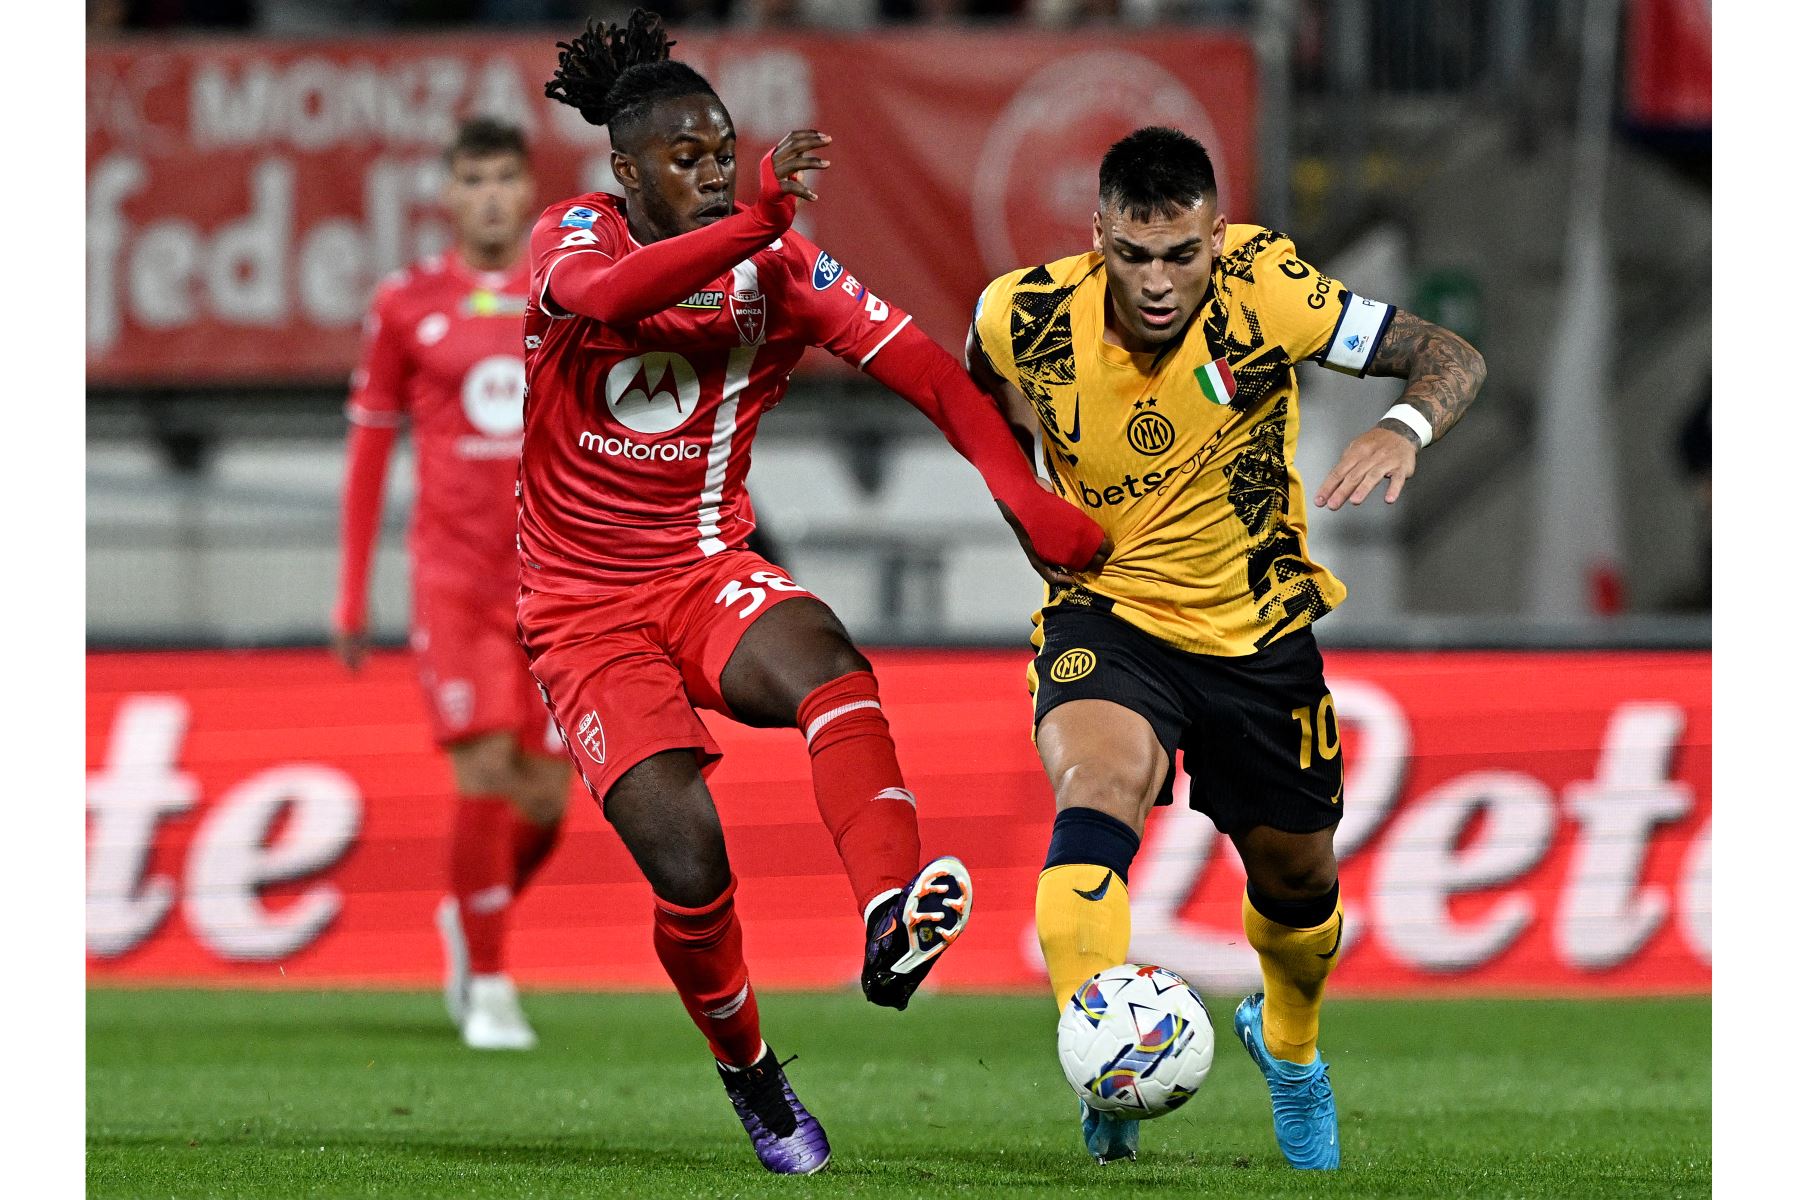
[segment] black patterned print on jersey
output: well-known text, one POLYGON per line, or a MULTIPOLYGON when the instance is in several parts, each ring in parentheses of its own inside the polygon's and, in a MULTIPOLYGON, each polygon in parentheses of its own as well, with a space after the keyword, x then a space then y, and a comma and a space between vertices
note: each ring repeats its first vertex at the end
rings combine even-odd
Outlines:
POLYGON ((1246 558, 1247 581, 1258 606, 1258 619, 1269 624, 1254 642, 1260 650, 1296 621, 1317 618, 1329 610, 1320 588, 1302 554, 1299 535, 1287 522, 1289 496, 1285 445, 1288 402, 1285 398, 1277 403, 1271 413, 1250 430, 1245 448, 1225 467, 1229 502, 1253 541, 1246 558))
POLYGON ((1079 438, 1079 398, 1077 394, 1073 428, 1066 433, 1060 425, 1051 389, 1072 387, 1077 380, 1070 310, 1079 282, 1059 287, 1049 271, 1041 265, 1025 273, 1013 292, 1009 326, 1016 372, 1021 393, 1032 403, 1045 434, 1046 458, 1051 448, 1072 467, 1079 461, 1069 442, 1079 438))

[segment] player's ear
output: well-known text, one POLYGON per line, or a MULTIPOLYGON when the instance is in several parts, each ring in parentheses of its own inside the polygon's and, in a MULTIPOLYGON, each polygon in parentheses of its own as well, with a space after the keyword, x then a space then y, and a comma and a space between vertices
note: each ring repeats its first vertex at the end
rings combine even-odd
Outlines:
POLYGON ((1093 250, 1097 253, 1104 253, 1104 246, 1103 229, 1100 211, 1094 211, 1092 225, 1093 233, 1093 250))
POLYGON ((615 179, 623 188, 633 191, 637 190, 640 184, 640 179, 637 165, 633 159, 617 150, 613 150, 610 157, 611 168, 615 179))
POLYGON ((1211 254, 1215 259, 1223 253, 1227 234, 1228 220, 1222 212, 1216 212, 1211 232, 1211 254))

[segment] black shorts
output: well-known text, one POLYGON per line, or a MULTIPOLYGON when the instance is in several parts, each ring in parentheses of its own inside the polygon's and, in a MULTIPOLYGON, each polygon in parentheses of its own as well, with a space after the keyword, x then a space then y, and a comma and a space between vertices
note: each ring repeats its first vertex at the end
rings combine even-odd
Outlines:
POLYGON ((1229 657, 1193 654, 1176 649, 1097 607, 1055 607, 1044 611, 1044 643, 1035 660, 1035 724, 1057 706, 1071 700, 1100 699, 1119 704, 1146 718, 1168 755, 1171 769, 1156 803, 1170 804, 1177 750, 1191 779, 1188 803, 1228 835, 1262 825, 1297 834, 1333 827, 1341 819, 1344 770, 1336 713, 1323 677, 1322 659, 1310 628, 1297 629, 1249 656, 1229 657))

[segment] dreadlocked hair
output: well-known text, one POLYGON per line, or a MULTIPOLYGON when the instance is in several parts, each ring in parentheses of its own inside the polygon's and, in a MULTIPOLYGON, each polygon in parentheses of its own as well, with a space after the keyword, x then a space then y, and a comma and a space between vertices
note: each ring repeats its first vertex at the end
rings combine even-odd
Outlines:
POLYGON ((591 18, 585 30, 571 42, 558 42, 558 66, 544 89, 546 97, 577 108, 588 123, 609 128, 617 145, 621 126, 632 124, 645 115, 659 100, 695 94, 717 97, 709 83, 691 67, 670 60, 670 50, 676 43, 668 37, 659 14, 636 8, 623 27, 591 18))

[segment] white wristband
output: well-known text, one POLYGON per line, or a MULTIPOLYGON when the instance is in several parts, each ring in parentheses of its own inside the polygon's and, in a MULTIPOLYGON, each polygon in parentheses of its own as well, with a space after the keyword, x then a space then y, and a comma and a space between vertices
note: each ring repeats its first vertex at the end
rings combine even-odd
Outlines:
POLYGON ((1395 405, 1384 414, 1382 419, 1396 419, 1409 427, 1418 435, 1421 450, 1432 442, 1432 429, 1430 424, 1420 412, 1409 404, 1400 403, 1395 405))

